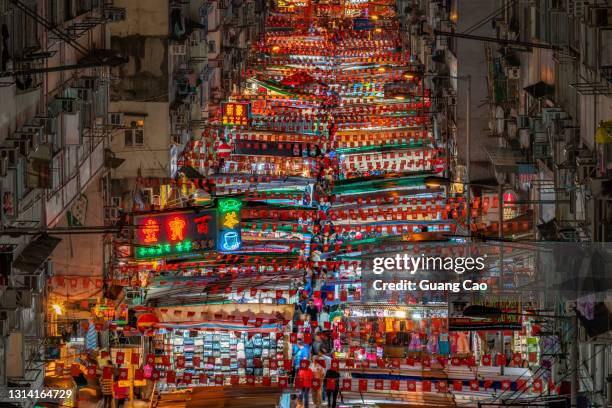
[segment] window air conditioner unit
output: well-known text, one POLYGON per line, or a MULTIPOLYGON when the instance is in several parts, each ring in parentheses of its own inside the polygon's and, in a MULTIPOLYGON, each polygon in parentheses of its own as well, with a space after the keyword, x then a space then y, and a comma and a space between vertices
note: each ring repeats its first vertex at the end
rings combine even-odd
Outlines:
POLYGON ((44 281, 43 276, 44 275, 41 274, 37 275, 29 275, 24 277, 24 283, 26 287, 34 293, 41 293, 44 288, 44 281))
POLYGON ((44 127, 41 125, 34 125, 30 124, 30 125, 26 124, 21 127, 22 132, 34 135, 39 140, 41 139, 44 132, 44 127))
POLYGON ((516 67, 509 67, 507 70, 507 75, 508 79, 512 79, 515 80, 519 79, 520 75, 520 68, 516 67))
POLYGON ((184 44, 173 44, 175 45, 171 45, 171 55, 179 56, 180 55, 186 55, 186 48, 184 44))

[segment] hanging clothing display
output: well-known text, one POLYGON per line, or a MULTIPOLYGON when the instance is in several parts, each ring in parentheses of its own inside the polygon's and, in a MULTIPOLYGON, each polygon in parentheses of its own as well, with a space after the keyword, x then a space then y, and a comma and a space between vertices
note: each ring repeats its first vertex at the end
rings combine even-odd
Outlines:
POLYGON ((440 333, 438 343, 438 353, 443 355, 447 355, 451 354, 451 350, 449 340, 449 334, 447 333, 440 333))
POLYGON ((421 351, 421 341, 419 333, 413 333, 409 347, 409 351, 413 352, 417 352, 421 351))

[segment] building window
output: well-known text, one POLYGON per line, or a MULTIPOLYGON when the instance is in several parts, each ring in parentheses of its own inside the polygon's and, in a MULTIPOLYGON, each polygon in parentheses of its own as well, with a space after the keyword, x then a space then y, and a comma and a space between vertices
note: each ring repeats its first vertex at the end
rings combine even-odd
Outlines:
POLYGON ((216 45, 214 41, 209 41, 208 44, 208 53, 213 54, 216 52, 216 45))
POLYGON ((126 129, 124 132, 125 142, 124 140, 125 146, 142 146, 144 143, 144 133, 143 129, 126 129))

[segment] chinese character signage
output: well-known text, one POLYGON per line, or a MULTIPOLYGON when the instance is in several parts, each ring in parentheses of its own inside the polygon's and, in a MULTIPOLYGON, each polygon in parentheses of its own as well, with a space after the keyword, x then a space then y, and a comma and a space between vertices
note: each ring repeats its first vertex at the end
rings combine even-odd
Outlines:
POLYGON ((240 211, 243 203, 237 198, 225 198, 219 200, 218 204, 219 222, 219 236, 217 246, 218 251, 223 252, 232 252, 240 249, 242 245, 241 239, 240 220, 240 211))
POLYGON ((371 30, 375 28, 374 22, 368 18, 357 18, 353 19, 353 29, 356 30, 371 30))
POLYGON ((214 249, 217 236, 217 216, 215 208, 198 211, 185 211, 140 215, 134 217, 136 228, 135 242, 137 246, 135 250, 136 258, 149 258, 188 254, 197 251, 214 249))
POLYGON ((249 123, 251 108, 249 103, 236 103, 228 102, 222 104, 222 119, 224 125, 248 125, 249 123))

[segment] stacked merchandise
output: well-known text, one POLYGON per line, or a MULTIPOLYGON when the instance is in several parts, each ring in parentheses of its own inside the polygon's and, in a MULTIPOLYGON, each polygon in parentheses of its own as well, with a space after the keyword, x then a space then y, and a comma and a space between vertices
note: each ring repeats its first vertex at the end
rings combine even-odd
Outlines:
POLYGON ((226 378, 239 377, 243 383, 247 377, 277 377, 287 374, 282 365, 270 365, 270 361, 284 360, 284 343, 281 338, 277 341, 276 336, 265 335, 261 333, 202 331, 189 330, 191 331, 178 331, 158 336, 154 341, 154 350, 160 364, 156 367, 160 371, 170 372, 181 380, 178 384, 185 386, 214 384, 218 375, 226 378))

